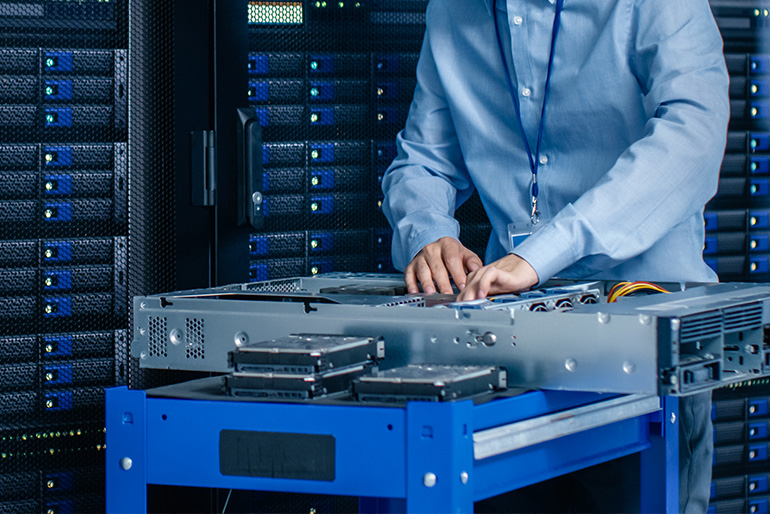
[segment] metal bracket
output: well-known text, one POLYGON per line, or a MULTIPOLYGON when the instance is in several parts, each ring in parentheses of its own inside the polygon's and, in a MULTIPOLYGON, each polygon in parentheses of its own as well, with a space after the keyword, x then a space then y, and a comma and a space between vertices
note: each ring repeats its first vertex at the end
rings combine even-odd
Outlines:
POLYGON ((561 437, 621 420, 635 417, 657 411, 661 408, 660 397, 640 394, 622 396, 573 409, 477 432, 473 434, 474 448, 474 459, 480 460, 561 437))
POLYGON ((191 132, 191 199, 193 206, 216 206, 216 140, 214 131, 203 130, 191 132))

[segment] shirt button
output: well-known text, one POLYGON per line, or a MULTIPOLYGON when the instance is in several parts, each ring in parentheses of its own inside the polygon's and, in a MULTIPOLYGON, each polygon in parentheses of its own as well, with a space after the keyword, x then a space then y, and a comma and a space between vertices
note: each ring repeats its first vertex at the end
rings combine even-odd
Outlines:
POLYGON ((523 88, 521 91, 522 96, 527 97, 529 97, 531 94, 531 90, 528 88, 523 88))
POLYGON ((515 16, 513 19, 513 23, 518 26, 522 24, 523 20, 524 19, 520 16, 515 16))
POLYGON ((539 157, 539 162, 544 165, 548 163, 548 157, 543 155, 539 157))

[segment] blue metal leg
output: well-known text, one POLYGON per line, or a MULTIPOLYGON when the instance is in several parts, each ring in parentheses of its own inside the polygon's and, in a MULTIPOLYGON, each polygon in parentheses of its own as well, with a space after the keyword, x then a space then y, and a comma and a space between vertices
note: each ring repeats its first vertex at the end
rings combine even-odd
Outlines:
POLYGON ((641 453, 641 513, 679 513, 679 403, 677 397, 661 397, 662 409, 659 420, 651 424, 650 434, 651 448, 641 453))
POLYGON ((407 406, 406 450, 407 454, 407 486, 406 513, 465 513, 473 511, 473 427, 472 423, 473 405, 471 401, 448 403, 410 402, 407 406))
POLYGON ((144 392, 131 390, 125 387, 119 387, 106 390, 106 510, 108 514, 121 513, 147 513, 146 457, 146 405, 144 392))

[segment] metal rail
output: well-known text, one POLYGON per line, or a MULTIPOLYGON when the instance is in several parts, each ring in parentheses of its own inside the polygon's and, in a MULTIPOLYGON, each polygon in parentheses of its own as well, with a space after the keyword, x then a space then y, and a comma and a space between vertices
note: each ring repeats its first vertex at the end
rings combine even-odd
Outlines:
POLYGON ((639 416, 660 410, 660 397, 641 394, 633 394, 618 397, 584 406, 476 432, 473 436, 475 460, 480 460, 498 455, 618 421, 639 416))

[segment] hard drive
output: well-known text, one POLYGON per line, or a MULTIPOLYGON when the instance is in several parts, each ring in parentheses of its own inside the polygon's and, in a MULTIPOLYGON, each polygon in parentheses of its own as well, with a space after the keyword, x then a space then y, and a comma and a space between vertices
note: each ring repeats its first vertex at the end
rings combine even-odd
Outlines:
POLYGON ((302 374, 322 373, 332 370, 370 362, 376 362, 384 358, 384 340, 378 337, 358 337, 335 335, 296 334, 285 337, 245 345, 230 353, 232 367, 237 372, 277 373, 302 374))
POLYGON ((370 373, 377 367, 370 362, 323 373, 298 374, 267 372, 236 372, 225 377, 225 385, 226 393, 233 396, 245 396, 259 398, 310 399, 323 396, 344 394, 350 391, 353 380, 370 373))
POLYGON ((358 378, 353 385, 354 397, 360 401, 445 401, 465 398, 484 393, 505 390, 507 386, 507 373, 505 369, 497 366, 424 365, 412 365, 376 372, 371 375, 358 378))

